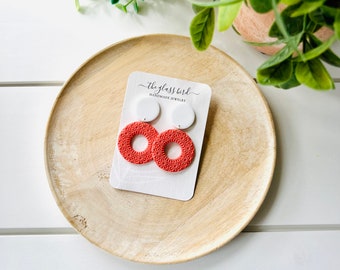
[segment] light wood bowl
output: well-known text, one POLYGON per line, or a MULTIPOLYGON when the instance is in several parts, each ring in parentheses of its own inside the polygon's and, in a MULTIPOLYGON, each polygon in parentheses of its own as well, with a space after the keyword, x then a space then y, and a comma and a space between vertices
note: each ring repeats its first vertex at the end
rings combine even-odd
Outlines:
POLYGON ((98 53, 78 69, 65 84, 53 108, 47 129, 45 143, 46 168, 51 189, 58 205, 65 217, 80 234, 99 247, 115 255, 134 261, 149 263, 175 263, 190 260, 204 255, 224 245, 236 236, 250 222, 262 203, 270 185, 275 163, 276 151, 275 135, 271 113, 265 100, 254 81, 243 68, 227 55, 212 46, 206 52, 198 52, 192 46, 189 38, 172 35, 151 35, 127 40, 112 46, 98 53), (118 129, 122 105, 128 76, 132 71, 142 71, 209 84, 212 89, 212 96, 194 198, 186 202, 114 189, 109 185, 109 175, 118 129))

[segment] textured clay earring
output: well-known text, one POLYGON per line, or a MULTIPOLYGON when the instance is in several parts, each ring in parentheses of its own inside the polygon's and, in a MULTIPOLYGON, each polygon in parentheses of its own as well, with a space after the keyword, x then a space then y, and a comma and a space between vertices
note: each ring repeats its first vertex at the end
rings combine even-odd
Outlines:
POLYGON ((173 129, 167 130, 159 134, 155 139, 153 143, 152 150, 152 155, 155 162, 160 168, 166 171, 171 172, 178 172, 183 170, 189 166, 192 162, 194 158, 195 154, 195 149, 194 144, 189 135, 180 129, 187 129, 194 123, 195 119, 195 114, 193 110, 190 105, 184 103, 179 105, 172 111, 171 115, 171 119, 172 123, 177 129, 173 129), (166 153, 166 146, 172 143, 175 143, 179 145, 181 149, 181 153, 179 157, 174 159, 169 158, 166 153))
POLYGON ((124 159, 134 164, 143 164, 149 162, 153 159, 152 154, 152 146, 155 139, 158 135, 157 130, 152 126, 145 122, 150 122, 156 119, 160 112, 160 107, 157 101, 151 97, 139 100, 136 106, 136 115, 139 121, 134 122, 129 124, 123 128, 119 135, 118 140, 118 148, 120 152, 124 159), (132 143, 134 138, 139 135, 144 136, 147 140, 147 147, 142 151, 136 151, 133 147, 132 143))

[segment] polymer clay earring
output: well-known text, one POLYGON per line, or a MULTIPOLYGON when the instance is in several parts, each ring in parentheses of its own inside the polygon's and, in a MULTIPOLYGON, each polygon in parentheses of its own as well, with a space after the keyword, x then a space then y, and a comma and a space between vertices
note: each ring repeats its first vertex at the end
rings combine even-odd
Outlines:
POLYGON ((143 164, 149 162, 153 159, 151 151, 154 140, 158 135, 157 130, 149 124, 144 122, 134 122, 127 125, 120 133, 118 140, 118 148, 120 152, 124 159, 134 164, 143 164), (132 142, 136 135, 141 135, 145 137, 148 143, 146 149, 142 151, 136 151, 133 147, 132 142))
POLYGON ((154 120, 159 116, 160 112, 160 106, 159 104, 154 98, 150 97, 146 97, 139 100, 138 101, 135 106, 136 106, 135 114, 136 114, 137 119, 143 122, 150 122, 154 120))
POLYGON ((170 115, 170 120, 172 124, 175 128, 183 130, 189 128, 194 123, 195 119, 195 113, 190 105, 186 103, 180 103, 171 110, 170 115))
POLYGON ((178 172, 183 170, 189 166, 192 162, 194 158, 195 154, 195 149, 194 144, 190 136, 180 129, 186 129, 190 127, 194 122, 195 118, 195 114, 190 105, 184 103, 177 106, 171 113, 171 118, 172 124, 178 129, 170 129, 163 132, 158 135, 155 139, 152 146, 152 153, 153 159, 157 165, 157 166, 166 171, 171 172, 178 172), (173 159, 168 157, 166 153, 166 146, 172 143, 175 143, 179 145, 181 149, 181 153, 178 158, 173 159))
POLYGON ((178 172, 186 168, 191 164, 194 157, 195 152, 195 148, 193 143, 190 137, 184 132, 180 130, 172 129, 163 132, 158 135, 155 139, 152 146, 152 156, 157 166, 166 171, 171 172, 178 172), (179 157, 174 159, 169 158, 166 153, 166 146, 171 143, 177 143, 181 148, 181 153, 179 157))
POLYGON ((117 143, 119 151, 124 159, 134 164, 142 164, 150 162, 153 159, 152 154, 152 146, 155 139, 158 135, 157 130, 151 125, 146 122, 151 122, 157 118, 160 112, 160 108, 158 102, 151 98, 145 98, 138 101, 136 105, 136 115, 139 121, 134 122, 129 124, 123 128, 118 137, 118 143, 117 143), (142 151, 136 151, 133 147, 133 139, 139 135, 144 136, 147 140, 147 147, 142 151))

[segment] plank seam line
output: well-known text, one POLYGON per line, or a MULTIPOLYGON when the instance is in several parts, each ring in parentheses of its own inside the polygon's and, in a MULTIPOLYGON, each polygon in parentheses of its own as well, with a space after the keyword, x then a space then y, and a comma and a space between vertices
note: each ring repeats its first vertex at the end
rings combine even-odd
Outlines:
MULTIPOLYGON (((316 224, 312 225, 250 225, 245 228, 241 233, 249 233, 284 232, 302 232, 339 231, 340 233, 340 224, 316 224)), ((78 233, 75 229, 71 228, 62 227, 60 228, 0 228, 0 236, 21 236, 28 235, 78 235, 78 233)))
POLYGON ((64 82, 65 81, 24 81, 20 82, 0 82, 0 87, 38 87, 55 86, 63 86, 64 82))
POLYGON ((242 231, 246 233, 257 232, 287 232, 318 231, 340 231, 340 224, 307 224, 303 225, 304 224, 300 225, 249 225, 242 231))
POLYGON ((30 235, 78 235, 77 231, 72 228, 0 228, 0 236, 11 236, 30 235))

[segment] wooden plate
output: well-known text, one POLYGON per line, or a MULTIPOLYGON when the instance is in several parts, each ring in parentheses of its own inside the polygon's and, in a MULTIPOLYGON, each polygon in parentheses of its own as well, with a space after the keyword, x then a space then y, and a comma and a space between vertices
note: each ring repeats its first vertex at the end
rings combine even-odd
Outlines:
POLYGON ((275 138, 272 117, 266 102, 253 80, 242 67, 224 53, 212 47, 203 53, 193 49, 189 38, 170 35, 153 35, 130 39, 112 46, 98 53, 77 70, 64 86, 56 102, 50 117, 46 135, 45 145, 46 165, 51 189, 62 212, 75 229, 92 243, 113 254, 134 261, 150 263, 173 263, 185 261, 204 255, 224 245, 238 234, 251 221, 264 199, 271 182, 276 157, 275 138), (142 71, 209 84, 213 90, 194 198, 185 202, 113 189, 109 183, 109 176, 124 95, 128 76, 132 71, 142 71))

